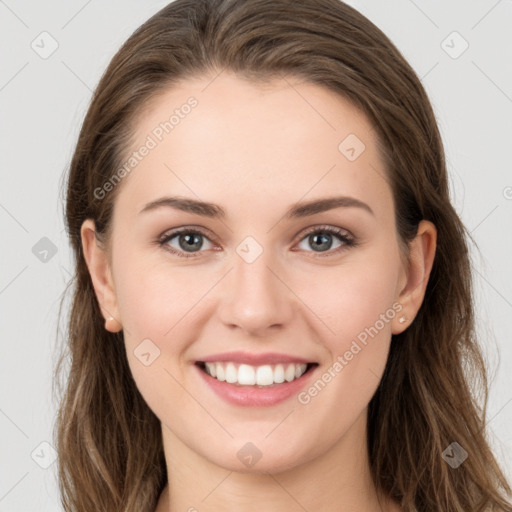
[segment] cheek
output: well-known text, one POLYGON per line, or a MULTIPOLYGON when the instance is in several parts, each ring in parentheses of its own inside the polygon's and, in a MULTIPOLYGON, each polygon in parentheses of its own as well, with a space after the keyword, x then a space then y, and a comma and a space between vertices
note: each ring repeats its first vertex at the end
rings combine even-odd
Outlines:
POLYGON ((173 378, 182 381, 181 368, 176 366, 175 359, 183 352, 187 339, 183 330, 189 317, 186 312, 200 300, 201 290, 190 281, 190 275, 178 272, 170 273, 165 264, 151 265, 151 258, 131 256, 118 260, 116 268, 116 289, 120 314, 123 321, 124 339, 127 357, 132 375, 141 394, 148 405, 158 417, 162 418, 162 411, 172 410, 176 407, 181 407, 181 401, 187 397, 173 378))
POLYGON ((328 328, 323 327, 321 341, 329 354, 329 359, 320 378, 321 382, 305 392, 300 403, 310 404, 310 412, 322 419, 324 413, 322 407, 327 403, 335 404, 346 412, 346 421, 356 417, 368 403, 376 391, 386 364, 391 336, 392 322, 400 306, 396 301, 396 285, 399 273, 399 257, 395 249, 379 247, 380 250, 370 251, 339 266, 324 274, 319 273, 304 286, 304 292, 307 302, 328 328))
POLYGON ((116 285, 117 297, 121 316, 131 342, 135 343, 139 337, 154 339, 158 345, 165 337, 170 337, 175 325, 183 319, 192 306, 197 303, 205 291, 200 279, 195 279, 193 270, 176 270, 171 273, 169 263, 161 259, 156 263, 152 257, 145 258, 142 254, 121 259, 117 262, 116 285))
POLYGON ((352 264, 336 268, 332 274, 323 276, 320 281, 313 279, 304 287, 304 294, 309 289, 308 304, 315 304, 312 308, 329 328, 323 327, 321 340, 330 357, 316 381, 297 398, 304 407, 304 412, 313 424, 311 428, 323 429, 324 434, 335 439, 342 431, 346 431, 367 405, 376 391, 386 364, 391 336, 391 324, 400 306, 395 301, 396 280, 398 276, 397 260, 391 250, 387 255, 383 252, 373 254, 352 264), (333 414, 343 410, 343 415, 333 422, 333 414))
POLYGON ((199 337, 201 327, 206 322, 204 309, 207 302, 205 295, 219 277, 206 270, 202 272, 196 268, 172 268, 171 264, 162 257, 157 263, 150 257, 132 251, 131 256, 116 261, 116 288, 120 313, 123 323, 124 337, 127 356, 134 378, 141 392, 150 406, 162 392, 161 386, 169 384, 173 390, 173 376, 182 382, 186 362, 183 356, 191 342, 199 337))
POLYGON ((395 294, 398 271, 395 258, 391 255, 380 253, 377 263, 373 262, 374 257, 370 253, 368 256, 326 271, 325 269, 310 276, 302 286, 304 301, 322 320, 326 327, 322 331, 326 333, 326 339, 332 340, 330 344, 332 349, 344 350, 347 345, 362 332, 377 323, 378 331, 383 331, 383 336, 388 336, 391 331, 391 323, 385 320, 391 320, 396 313, 392 306, 396 298, 395 294), (381 315, 385 315, 384 324, 380 321, 381 315))
MULTIPOLYGON (((352 340, 376 323, 393 306, 398 272, 398 254, 396 250, 380 246, 371 251, 363 252, 332 267, 325 266, 289 273, 285 272, 287 281, 300 299, 315 316, 323 321, 324 327, 320 329, 330 341, 331 349, 340 353, 345 351, 352 340)), ((118 254, 130 255, 115 261, 116 275, 116 290, 121 317, 126 328, 126 340, 132 350, 144 339, 149 338, 160 348, 164 349, 169 339, 173 337, 173 347, 180 342, 176 335, 187 323, 190 329, 203 314, 209 300, 204 300, 207 293, 218 280, 218 276, 212 275, 212 271, 201 267, 177 268, 172 271, 167 261, 161 259, 157 262, 133 251, 121 249, 118 254)), ((387 337, 391 330, 389 322, 382 328, 380 321, 376 327, 387 337)))

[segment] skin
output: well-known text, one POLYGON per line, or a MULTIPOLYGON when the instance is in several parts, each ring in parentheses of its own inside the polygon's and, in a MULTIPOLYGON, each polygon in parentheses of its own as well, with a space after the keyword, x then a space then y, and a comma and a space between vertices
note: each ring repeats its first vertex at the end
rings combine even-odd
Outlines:
MULTIPOLYGON (((392 194, 378 150, 376 136, 368 119, 348 102, 325 88, 289 77, 258 85, 225 71, 213 80, 216 75, 183 81, 152 102, 137 122, 135 149, 140 147, 154 128, 193 95, 199 104, 124 178, 114 208, 111 254, 95 242, 93 220, 84 221, 81 232, 84 254, 105 319, 107 329, 115 333, 122 328, 131 372, 142 395, 161 422, 169 482, 161 496, 156 512, 197 511, 395 511, 401 508, 385 496, 378 496, 370 477, 366 439, 367 405, 378 387, 387 359, 391 337, 410 326, 422 302, 435 253, 436 228, 423 220, 411 245, 409 263, 401 253, 395 225, 392 194), (241 407, 224 402, 200 380, 193 362, 213 353, 235 350, 292 354, 320 363, 319 376, 350 348, 352 341, 397 302, 403 307, 308 405, 299 403, 296 396, 272 407, 241 407), (183 226, 201 227, 210 232, 192 258, 180 258, 154 243, 160 235, 183 226), (167 208, 139 214, 146 204, 168 194, 216 203, 226 209, 227 217, 221 220, 167 208), (374 215, 359 207, 340 207, 308 217, 286 220, 283 213, 294 203, 335 195, 351 196, 369 205, 374 215), (348 247, 333 234, 331 249, 318 249, 305 233, 307 228, 323 225, 342 228, 357 238, 358 246, 348 247), (349 134, 355 134, 367 146, 356 160, 350 162, 337 147, 349 134), (253 263, 247 263, 235 250, 246 236, 252 236, 264 251, 253 263), (160 355, 147 367, 133 353, 146 337, 160 349, 160 355), (260 450, 262 457, 253 467, 245 467, 236 454, 249 440, 260 450)), ((166 243, 186 254, 178 236, 166 243)))

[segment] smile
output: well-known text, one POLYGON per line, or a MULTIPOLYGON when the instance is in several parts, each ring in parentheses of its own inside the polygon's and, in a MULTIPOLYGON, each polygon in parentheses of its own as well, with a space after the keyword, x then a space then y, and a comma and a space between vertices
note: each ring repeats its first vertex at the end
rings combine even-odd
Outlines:
POLYGON ((251 386, 266 387, 293 381, 300 378, 304 374, 316 363, 302 364, 289 363, 283 364, 269 364, 257 366, 232 362, 198 362, 199 367, 210 376, 221 382, 225 382, 239 386, 251 386))

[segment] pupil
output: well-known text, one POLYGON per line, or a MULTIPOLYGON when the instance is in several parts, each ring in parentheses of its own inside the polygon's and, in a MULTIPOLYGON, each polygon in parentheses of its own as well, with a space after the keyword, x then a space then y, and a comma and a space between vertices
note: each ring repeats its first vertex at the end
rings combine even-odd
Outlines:
POLYGON ((180 246, 182 246, 185 250, 194 249, 194 248, 200 249, 202 245, 202 242, 200 238, 200 235, 194 234, 191 235, 189 234, 185 235, 181 235, 180 238, 180 246), (183 247, 181 243, 182 241, 186 241, 183 247), (194 245, 197 245, 197 247, 194 247, 194 245), (193 241, 195 240, 196 242, 193 241), (199 240, 198 242, 196 241, 199 240))
MULTIPOLYGON (((200 249, 202 245, 200 235, 194 234, 188 234, 180 236, 180 244, 186 250, 193 249, 200 249), (185 242, 183 246, 181 242, 185 242)), ((327 234, 314 234, 309 237, 312 245, 324 250, 329 250, 332 245, 331 235, 327 234)))
POLYGON ((310 237, 310 242, 311 240, 313 246, 318 246, 316 247, 322 248, 326 250, 330 249, 332 242, 331 235, 325 234, 315 234, 311 236, 310 237), (320 237, 322 240, 318 245, 316 242, 320 237), (323 245, 326 247, 321 247, 323 245))

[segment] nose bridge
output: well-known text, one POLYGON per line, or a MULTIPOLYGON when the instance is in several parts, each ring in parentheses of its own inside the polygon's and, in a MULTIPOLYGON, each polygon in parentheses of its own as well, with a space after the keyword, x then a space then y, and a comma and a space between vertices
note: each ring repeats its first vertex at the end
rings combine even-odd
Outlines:
POLYGON ((245 330, 261 334, 268 327, 285 324, 289 320, 292 310, 290 292, 278 276, 280 267, 277 257, 272 252, 272 247, 264 247, 252 237, 248 237, 237 246, 233 263, 234 267, 230 277, 227 281, 227 289, 223 300, 221 317, 224 323, 230 325, 236 325, 245 330))

